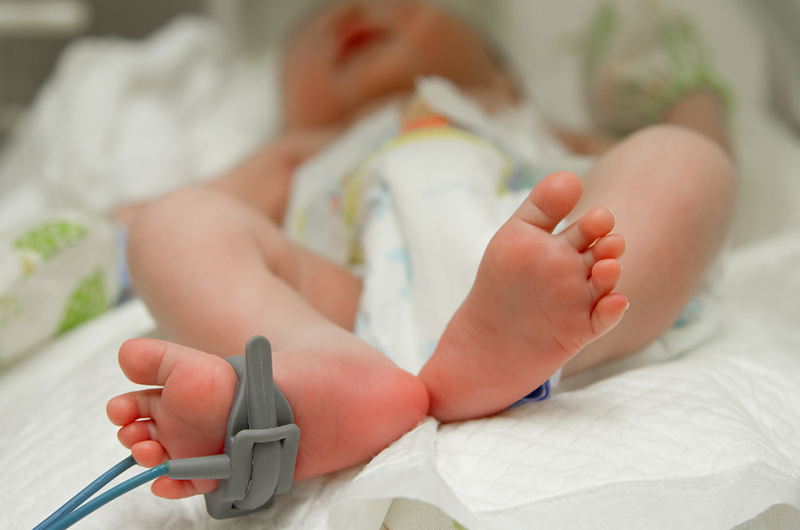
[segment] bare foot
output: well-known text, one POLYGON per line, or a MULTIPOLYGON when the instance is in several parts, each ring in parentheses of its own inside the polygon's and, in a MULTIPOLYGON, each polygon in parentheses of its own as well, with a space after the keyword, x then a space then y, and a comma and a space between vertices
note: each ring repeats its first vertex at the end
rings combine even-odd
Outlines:
MULTIPOLYGON (((428 401, 427 392, 417 378, 399 369, 378 352, 339 328, 331 327, 322 330, 311 330, 288 349, 273 354, 274 378, 292 407, 296 424, 302 429, 294 480, 301 480, 351 466, 369 459, 413 427, 426 416, 428 401)), ((106 411, 112 423, 121 427, 118 436, 122 444, 130 449, 137 462, 149 468, 169 459, 193 457, 222 453, 225 430, 237 381, 233 368, 221 358, 176 344, 148 339, 135 339, 124 343, 119 352, 120 366, 128 378, 135 383, 161 386, 118 396, 109 401, 106 411)), ((161 476, 152 486, 153 494, 168 498, 180 498, 216 489, 215 480, 177 481, 161 476)))
POLYGON ((551 232, 573 210, 582 193, 582 184, 576 175, 559 171, 543 179, 505 225, 495 234, 484 255, 472 290, 449 324, 434 353, 419 375, 430 392, 430 413, 442 421, 455 421, 488 415, 505 409, 541 385, 586 345, 609 331, 620 321, 627 306, 626 296, 613 292, 619 282, 621 269, 618 259, 624 251, 625 243, 621 236, 610 233, 614 224, 612 212, 603 208, 593 209, 557 236, 551 232))

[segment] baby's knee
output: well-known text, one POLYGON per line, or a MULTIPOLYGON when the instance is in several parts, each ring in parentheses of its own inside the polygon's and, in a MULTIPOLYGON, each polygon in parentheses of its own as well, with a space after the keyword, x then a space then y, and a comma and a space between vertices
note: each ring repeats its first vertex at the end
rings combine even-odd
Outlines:
POLYGON ((723 201, 732 198, 735 184, 735 168, 729 153, 718 144, 702 134, 683 126, 667 124, 659 124, 641 130, 633 134, 626 140, 631 148, 644 155, 652 157, 653 163, 666 159, 675 170, 671 172, 674 179, 685 181, 687 185, 696 189, 701 193, 707 193, 723 201))
POLYGON ((189 215, 202 210, 211 199, 212 193, 202 188, 183 188, 170 192, 151 201, 145 205, 134 223, 134 227, 139 224, 138 229, 151 228, 153 224, 165 222, 171 223, 182 219, 189 215))
POLYGON ((219 213, 220 207, 220 194, 203 188, 186 188, 173 191, 146 204, 132 224, 129 233, 129 241, 133 244, 144 241, 150 241, 164 237, 170 237, 183 230, 189 230, 194 226, 211 222, 213 217, 219 213))
POLYGON ((181 244, 201 236, 205 228, 211 221, 206 214, 212 209, 214 199, 208 191, 200 189, 181 189, 167 194, 152 201, 145 205, 131 225, 128 232, 127 245, 128 260, 131 267, 131 272, 135 274, 136 270, 152 262, 158 263, 174 253, 181 244))
POLYGON ((695 163, 699 162, 703 165, 717 165, 729 172, 732 172, 732 159, 726 150, 716 142, 705 135, 687 127, 671 124, 658 124, 640 130, 630 136, 630 140, 662 151, 667 154, 686 157, 695 163))

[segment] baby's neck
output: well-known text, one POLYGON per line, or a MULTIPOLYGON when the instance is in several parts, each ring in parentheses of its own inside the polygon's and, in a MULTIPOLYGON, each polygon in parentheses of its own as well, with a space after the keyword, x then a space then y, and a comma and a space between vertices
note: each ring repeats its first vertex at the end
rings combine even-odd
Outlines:
MULTIPOLYGON (((512 94, 498 86, 472 86, 468 87, 458 87, 462 92, 477 102, 489 113, 494 113, 502 109, 519 104, 521 100, 516 94, 512 94)), ((347 128, 365 117, 388 105, 403 105, 411 99, 414 94, 414 90, 404 90, 381 96, 364 103, 336 125, 341 125, 342 129, 347 128)))
MULTIPOLYGON (((308 132, 312 130, 319 130, 340 134, 367 116, 387 106, 392 105, 404 106, 415 95, 415 90, 409 89, 390 93, 372 99, 361 104, 353 111, 344 117, 332 122, 312 127, 288 127, 286 132, 308 132)), ((498 86, 471 86, 469 87, 458 87, 461 91, 481 105, 485 111, 491 114, 506 108, 515 106, 520 103, 520 98, 516 93, 512 94, 498 86)))

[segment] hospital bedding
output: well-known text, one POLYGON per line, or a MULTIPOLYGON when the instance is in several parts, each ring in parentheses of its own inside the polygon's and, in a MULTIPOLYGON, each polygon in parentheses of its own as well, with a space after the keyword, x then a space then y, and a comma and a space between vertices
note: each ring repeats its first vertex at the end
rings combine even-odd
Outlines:
MULTIPOLYGON (((429 419, 365 466, 297 484, 269 512, 222 524, 207 519, 200 499, 172 502, 155 499, 145 491, 136 491, 83 522, 86 527, 121 528, 173 527, 178 528, 379 528, 383 520, 395 530, 410 520, 397 514, 411 504, 411 514, 454 527, 447 514, 467 528, 731 528, 776 504, 790 519, 800 505, 800 335, 796 329, 800 283, 800 223, 781 207, 800 205, 797 178, 800 156, 797 142, 758 106, 746 99, 737 114, 736 141, 742 168, 742 207, 737 215, 736 242, 717 293, 725 309, 724 327, 719 336, 671 363, 655 364, 644 355, 563 383, 560 394, 549 403, 523 407, 489 419, 442 426, 429 419), (429 504, 396 503, 386 515, 393 498, 415 499, 429 504)), ((0 379, 0 465, 4 479, 0 485, 0 526, 30 528, 90 480, 125 455, 102 411, 107 398, 131 388, 116 366, 114 352, 125 338, 156 333, 151 319, 138 301, 133 301, 77 329, 5 370, 0 379)), ((214 31, 197 19, 180 26, 185 35, 214 31)), ((263 129, 240 136, 241 147, 269 133, 263 129)), ((195 65, 215 62, 193 47, 195 65)), ((162 42, 178 33, 174 27, 161 35, 162 42)), ((218 161, 236 158, 230 152, 219 154, 218 161)), ((542 99, 548 97, 547 86, 539 88, 542 99)), ((203 136, 197 134, 193 146, 202 145, 203 136)), ((232 123, 239 119, 220 111, 232 123)), ((200 178, 197 170, 183 173, 200 178)))
MULTIPOLYGON (((793 317, 800 309, 797 297, 785 297, 785 291, 800 289, 800 232, 793 232, 733 253, 721 288, 729 314, 723 336, 670 363, 645 366, 600 381, 581 390, 562 393, 550 402, 525 406, 489 419, 439 426, 431 418, 375 458, 369 465, 296 484, 271 510, 227 524, 235 528, 378 528, 392 498, 417 499, 438 507, 469 529, 526 528, 584 528, 592 522, 598 528, 731 528, 776 504, 796 505, 800 491, 800 440, 796 433, 800 420, 800 336, 793 317)), ((5 374, 0 392, 0 414, 3 419, 0 496, 3 500, 0 523, 5 528, 30 528, 102 471, 125 456, 103 411, 109 397, 133 388, 117 369, 114 353, 125 338, 152 333, 153 321, 136 300, 77 330, 5 374)), ((146 490, 136 490, 85 520, 86 528, 227 528, 205 516, 202 498, 176 502, 153 498, 146 490)))

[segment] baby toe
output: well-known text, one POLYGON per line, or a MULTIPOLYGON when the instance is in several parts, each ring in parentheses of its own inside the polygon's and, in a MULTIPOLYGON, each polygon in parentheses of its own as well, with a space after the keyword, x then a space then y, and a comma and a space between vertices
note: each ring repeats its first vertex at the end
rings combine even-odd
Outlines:
POLYGON ((626 242, 623 236, 619 234, 609 234, 599 238, 593 245, 591 245, 583 255, 587 266, 590 269, 599 261, 606 259, 618 259, 622 257, 626 249, 626 242))
POLYGON ((121 444, 127 448, 132 448, 135 444, 150 440, 157 441, 158 437, 155 423, 149 420, 143 420, 134 422, 126 425, 119 429, 117 436, 121 444))
POLYGON ((168 499, 181 499, 200 494, 210 493, 216 489, 218 481, 214 480, 174 480, 165 476, 159 478, 154 481, 151 487, 152 493, 157 496, 168 499))
POLYGON ((591 248, 591 253, 596 262, 605 259, 617 259, 623 256, 626 249, 626 242, 623 236, 619 234, 609 234, 599 238, 591 248))
POLYGON ((592 285, 595 291, 596 296, 600 297, 611 293, 618 285, 621 275, 621 265, 617 259, 605 259, 599 261, 592 267, 591 278, 592 285))
POLYGON ((577 205, 582 193, 582 184, 579 178, 573 173, 562 171, 549 175, 536 185, 527 198, 517 210, 516 215, 525 222, 551 233, 557 226, 572 210, 577 205))
POLYGON ((144 467, 149 468, 159 465, 169 459, 169 455, 164 448, 159 442, 152 440, 146 440, 134 444, 131 448, 131 454, 138 464, 144 467))
POLYGON ((151 415, 151 405, 152 401, 160 396, 161 389, 148 389, 129 393, 114 397, 108 403, 106 409, 107 415, 112 424, 119 426, 123 426, 143 418, 149 418, 151 415))
POLYGON ((562 235, 576 251, 581 252, 585 251, 600 238, 607 235, 614 228, 614 217, 610 210, 602 207, 598 207, 589 211, 565 230, 562 235))
POLYGON ((612 293, 601 298, 596 305, 591 314, 591 325, 596 338, 601 336, 615 327, 621 320, 628 306, 627 298, 623 295, 619 293, 612 293))

